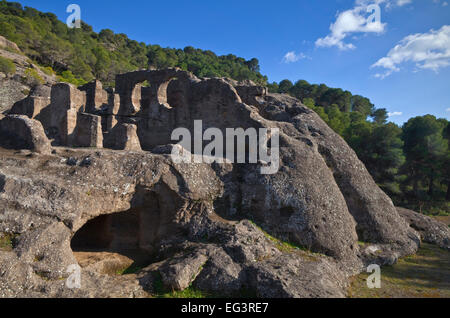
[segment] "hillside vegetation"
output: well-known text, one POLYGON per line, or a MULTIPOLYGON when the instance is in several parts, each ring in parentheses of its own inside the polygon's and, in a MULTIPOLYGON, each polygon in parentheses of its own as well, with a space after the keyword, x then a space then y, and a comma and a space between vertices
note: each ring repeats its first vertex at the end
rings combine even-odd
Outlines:
MULTIPOLYGON (((107 29, 97 33, 85 22, 80 29, 70 29, 52 13, 43 13, 33 8, 25 7, 18 3, 1 0, 0 5, 0 35, 16 43, 25 54, 49 74, 56 73, 61 81, 81 85, 95 78, 100 79, 106 86, 113 86, 116 74, 139 69, 177 67, 191 72, 200 77, 227 77, 237 80, 251 80, 261 85, 267 85, 271 92, 289 94, 303 101, 305 105, 313 109, 338 133, 343 136, 365 164, 376 181, 393 199, 397 205, 426 213, 448 215, 450 211, 450 157, 449 146, 450 130, 448 121, 429 115, 411 119, 402 127, 389 123, 387 109, 376 108, 369 99, 338 88, 330 88, 324 84, 316 85, 303 80, 293 83, 289 80, 268 84, 268 78, 260 73, 259 61, 255 58, 249 60, 233 55, 217 56, 214 52, 188 47, 181 49, 165 48, 131 40, 124 34, 117 34, 107 29)), ((12 73, 14 69, 10 62, 0 59, 0 68, 3 73, 12 73)))
POLYGON ((246 60, 233 55, 219 56, 212 52, 187 47, 183 50, 177 49, 162 48, 157 45, 148 45, 130 39, 124 34, 116 34, 112 31, 107 29, 97 33, 88 24, 83 23, 80 29, 70 29, 52 13, 43 13, 35 9, 28 7, 23 8, 20 3, 9 2, 2 0, 0 4, 0 35, 16 43, 26 55, 43 65, 52 67, 58 74, 70 77, 69 71, 82 83, 96 78, 111 85, 116 74, 149 67, 163 68, 176 66, 189 71, 200 77, 229 77, 239 80, 250 79, 258 83, 264 84, 268 79, 259 73, 259 63, 257 59, 246 60))
POLYGON ((445 119, 439 119, 431 115, 422 116, 411 119, 401 127, 389 122, 387 109, 376 109, 369 99, 338 89, 332 89, 323 84, 319 85, 312 85, 302 79, 294 84, 287 79, 279 83, 270 83, 269 88, 272 92, 287 93, 303 101, 305 105, 316 111, 329 126, 342 136, 358 155, 381 188, 393 198, 395 204, 424 213, 438 215, 449 215, 450 211, 450 128, 449 121, 445 119))

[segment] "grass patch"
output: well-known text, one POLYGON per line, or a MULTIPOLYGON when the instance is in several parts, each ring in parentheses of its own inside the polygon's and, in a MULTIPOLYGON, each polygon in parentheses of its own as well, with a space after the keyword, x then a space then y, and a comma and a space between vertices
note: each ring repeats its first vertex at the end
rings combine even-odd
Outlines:
POLYGON ((11 47, 3 47, 2 49, 9 52, 21 55, 23 55, 23 53, 11 47))
POLYGON ((193 298, 191 299, 206 298, 214 298, 213 295, 204 292, 197 289, 192 286, 189 287, 183 291, 169 291, 164 285, 162 281, 161 275, 157 272, 153 273, 154 277, 153 287, 154 291, 154 298, 177 298, 188 299, 193 298))
POLYGON ((41 279, 48 282, 51 281, 53 280, 49 278, 49 272, 41 271, 35 271, 34 273, 41 279))
POLYGON ((8 233, 0 233, 0 250, 3 251, 12 251, 14 247, 14 243, 17 237, 17 235, 8 233))
POLYGON ((26 78, 31 81, 34 85, 43 84, 45 83, 44 79, 40 76, 36 70, 32 68, 27 68, 25 71, 26 78))
POLYGON ((192 286, 183 291, 174 291, 170 292, 160 295, 160 298, 165 298, 186 299, 197 299, 212 298, 212 296, 204 292, 194 288, 192 286))
POLYGON ((450 228, 450 216, 434 216, 433 218, 449 226, 450 228))
POLYGON ((416 255, 406 257, 402 259, 395 265, 382 268, 382 289, 368 289, 366 281, 370 274, 364 273, 353 278, 351 286, 348 292, 348 296, 352 298, 450 298, 450 252, 433 245, 428 244, 424 244, 416 255))
POLYGON ((16 70, 16 67, 13 61, 11 60, 0 56, 0 72, 2 72, 6 74, 7 75, 11 74, 15 74, 16 70))
POLYGON ((171 291, 166 288, 163 283, 160 273, 154 272, 153 288, 153 292, 152 296, 155 298, 160 298, 171 299, 175 298, 182 299, 207 299, 228 298, 249 299, 253 299, 257 298, 256 291, 243 287, 235 293, 227 296, 216 293, 211 293, 200 290, 191 285, 183 291, 171 291))
POLYGON ((131 266, 121 269, 118 270, 114 273, 117 275, 121 275, 119 276, 126 275, 135 274, 142 270, 144 268, 141 266, 135 265, 131 265, 131 266))
POLYGON ((262 231, 265 236, 273 243, 274 243, 276 248, 280 251, 284 253, 292 253, 296 251, 302 251, 312 255, 312 254, 316 254, 312 252, 307 248, 296 244, 291 242, 286 242, 276 238, 264 230, 254 222, 250 220, 251 223, 261 231, 262 231))
POLYGON ((49 76, 51 76, 55 75, 55 73, 53 69, 51 69, 53 68, 49 66, 47 67, 39 66, 42 72, 49 76))

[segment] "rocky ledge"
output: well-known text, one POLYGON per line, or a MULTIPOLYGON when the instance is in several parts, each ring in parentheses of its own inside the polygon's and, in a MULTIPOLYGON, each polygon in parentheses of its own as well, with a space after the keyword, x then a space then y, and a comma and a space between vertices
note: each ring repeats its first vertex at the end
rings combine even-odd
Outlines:
MULTIPOLYGON (((225 79, 201 79, 177 69, 142 71, 117 76, 115 90, 104 90, 98 81, 79 88, 64 83, 33 92, 26 99, 15 104, 10 113, 0 120, 0 234, 9 243, 0 249, 0 297, 145 297, 156 294, 161 286, 170 290, 183 290, 191 286, 214 295, 225 296, 253 295, 259 297, 345 297, 349 276, 360 273, 370 264, 393 264, 401 257, 416 253, 421 241, 421 230, 404 220, 390 199, 376 184, 350 147, 321 120, 319 116, 292 97, 267 93, 266 89, 250 83, 239 83, 225 79), (205 128, 278 128, 280 132, 280 168, 276 174, 262 175, 259 169, 266 163, 248 164, 214 163, 174 163, 171 158, 171 131, 181 126, 193 131, 193 121, 202 119, 205 128), (68 285, 77 266, 81 266, 81 278, 74 288, 68 285), (149 87, 140 87, 142 81, 150 83, 149 87)), ((441 237, 450 235, 442 229, 441 237)))

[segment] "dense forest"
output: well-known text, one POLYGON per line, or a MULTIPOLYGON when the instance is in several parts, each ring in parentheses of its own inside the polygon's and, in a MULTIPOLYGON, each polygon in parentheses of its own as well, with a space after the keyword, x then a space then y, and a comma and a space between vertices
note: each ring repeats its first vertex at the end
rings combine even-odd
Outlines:
MULTIPOLYGON (((23 8, 21 4, 2 0, 0 4, 0 35, 16 43, 24 53, 45 71, 55 73, 61 81, 81 85, 95 78, 99 79, 107 85, 113 85, 116 74, 139 69, 177 67, 191 72, 200 77, 228 77, 237 80, 251 80, 261 85, 267 85, 272 93, 287 93, 301 100, 306 105, 314 110, 338 133, 347 141, 365 164, 377 183, 392 197, 396 204, 426 213, 450 213, 450 125, 446 119, 438 119, 430 115, 412 118, 402 128, 388 121, 388 111, 383 108, 376 108, 369 99, 341 89, 330 88, 324 84, 313 85, 304 80, 293 83, 288 80, 268 84, 268 79, 260 73, 259 61, 255 58, 248 60, 233 55, 219 56, 212 52, 188 47, 181 49, 163 48, 157 45, 150 45, 129 39, 125 34, 117 34, 107 29, 97 33, 85 22, 80 29, 70 29, 52 13, 43 13, 28 7, 23 8)), ((11 74, 14 66, 4 60, 0 60, 0 71, 11 74)))

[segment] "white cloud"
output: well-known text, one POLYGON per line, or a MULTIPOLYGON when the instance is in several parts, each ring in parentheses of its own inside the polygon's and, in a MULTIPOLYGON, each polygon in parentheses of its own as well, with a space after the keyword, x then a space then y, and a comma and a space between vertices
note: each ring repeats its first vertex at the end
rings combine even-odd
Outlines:
POLYGON ((400 71, 400 64, 408 62, 413 62, 418 69, 429 69, 436 72, 440 69, 450 65, 450 25, 445 25, 437 31, 431 30, 427 33, 419 33, 410 35, 401 40, 395 47, 390 50, 386 57, 383 57, 370 67, 379 67, 384 68, 386 72, 376 74, 375 77, 382 79, 390 75, 394 72, 400 71))
POLYGON ((401 112, 392 112, 388 113, 389 118, 390 117, 401 116, 404 114, 401 112))
POLYGON ((331 47, 335 46, 342 50, 356 49, 354 44, 344 42, 345 38, 354 33, 374 33, 379 34, 384 32, 387 25, 379 20, 381 14, 380 7, 377 8, 378 12, 372 10, 374 8, 367 5, 373 4, 378 5, 385 2, 387 0, 378 0, 374 1, 364 0, 357 0, 354 8, 337 14, 336 21, 330 25, 330 34, 323 38, 318 39, 315 44, 319 47, 331 47))
POLYGON ((449 112, 450 112, 450 108, 447 108, 446 111, 449 112))
POLYGON ((440 4, 444 7, 448 6, 448 2, 447 1, 443 1, 441 4, 441 0, 433 0, 434 3, 439 5, 440 4))
POLYGON ((282 60, 283 63, 294 63, 302 59, 308 58, 307 57, 305 54, 301 53, 296 54, 294 51, 289 51, 291 52, 286 53, 282 60))
POLYGON ((409 4, 413 1, 411 0, 397 0, 396 3, 396 5, 401 6, 408 4, 409 4))
MULTIPOLYGON (((390 1, 386 1, 386 8, 389 9, 393 8, 394 7, 401 7, 412 3, 412 0, 392 0, 390 1)), ((436 0, 432 0, 434 1, 436 0)))
POLYGON ((355 2, 356 6, 364 6, 366 7, 372 4, 380 5, 382 4, 386 4, 390 3, 391 0, 356 0, 355 2))

